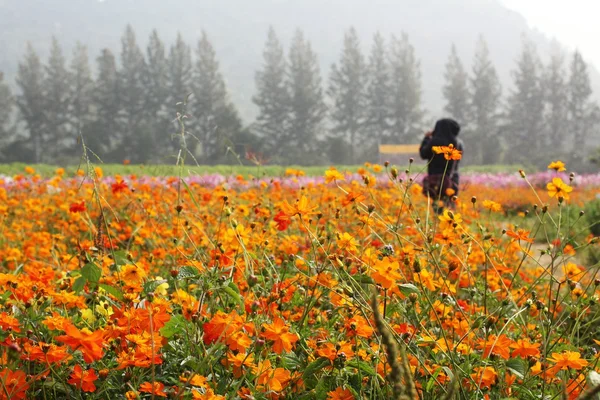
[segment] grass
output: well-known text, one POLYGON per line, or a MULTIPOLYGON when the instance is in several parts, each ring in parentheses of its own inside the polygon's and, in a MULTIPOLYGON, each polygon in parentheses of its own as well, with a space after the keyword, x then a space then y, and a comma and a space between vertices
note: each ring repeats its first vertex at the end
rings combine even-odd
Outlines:
MULTIPOLYGON (((301 170, 308 176, 322 176, 329 166, 286 166, 274 165, 260 166, 220 165, 201 165, 199 166, 185 166, 184 170, 186 175, 200 175, 211 174, 252 176, 256 177, 267 176, 284 176, 287 169, 301 170)), ((111 176, 116 174, 125 175, 168 176, 178 176, 179 167, 175 165, 133 165, 111 164, 99 164, 105 175, 111 176)), ((32 167, 41 177, 52 177, 58 168, 64 168, 67 176, 73 176, 79 166, 75 165, 66 166, 62 165, 11 163, 12 164, 0 164, 0 175, 12 176, 22 174, 27 166, 32 167)), ((461 173, 514 173, 520 169, 520 165, 482 165, 480 166, 466 166, 461 168, 461 173)), ((363 166, 355 165, 353 166, 335 166, 340 171, 356 172, 363 166)))

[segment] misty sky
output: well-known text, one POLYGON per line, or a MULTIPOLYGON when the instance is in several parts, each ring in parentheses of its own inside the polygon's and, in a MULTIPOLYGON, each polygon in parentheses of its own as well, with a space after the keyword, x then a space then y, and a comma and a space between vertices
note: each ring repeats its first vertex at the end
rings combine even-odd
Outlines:
POLYGON ((600 68, 600 48, 597 43, 600 33, 600 25, 597 20, 600 13, 600 1, 596 0, 501 0, 506 6, 524 15, 531 27, 536 28, 549 36, 554 37, 572 49, 579 48, 589 62, 600 68))

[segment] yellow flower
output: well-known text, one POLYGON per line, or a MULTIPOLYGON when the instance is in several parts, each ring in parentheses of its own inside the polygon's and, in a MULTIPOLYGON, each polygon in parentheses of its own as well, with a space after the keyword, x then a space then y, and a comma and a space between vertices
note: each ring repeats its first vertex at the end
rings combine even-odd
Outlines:
POLYGON ((561 161, 554 161, 549 164, 547 168, 556 170, 558 172, 566 171, 565 164, 561 161))
POLYGON ((450 146, 433 146, 432 149, 436 154, 443 154, 445 159, 448 160, 455 160, 457 161, 461 159, 462 155, 462 151, 455 149, 453 144, 448 145, 450 146))
MULTIPOLYGON (((167 294, 167 289, 169 288, 169 284, 166 282, 165 282, 158 285, 155 290, 155 293, 159 295, 166 296, 167 294)), ((155 279, 156 281, 160 281, 165 280, 161 277, 156 277, 155 279)))
POLYGON ((107 301, 100 301, 98 305, 96 305, 95 309, 96 313, 97 313, 106 317, 110 317, 114 313, 112 308, 107 301))
POLYGON ((96 319, 92 310, 90 309, 85 309, 80 311, 83 319, 88 323, 92 323, 95 322, 96 319))
POLYGON ((325 172, 325 182, 328 183, 335 181, 344 181, 345 179, 344 175, 342 174, 334 168, 333 167, 331 168, 325 172))
POLYGON ((548 183, 547 186, 548 193, 550 197, 555 197, 562 198, 569 200, 569 193, 571 193, 573 189, 572 187, 563 182, 561 178, 557 177, 552 179, 552 182, 548 183))

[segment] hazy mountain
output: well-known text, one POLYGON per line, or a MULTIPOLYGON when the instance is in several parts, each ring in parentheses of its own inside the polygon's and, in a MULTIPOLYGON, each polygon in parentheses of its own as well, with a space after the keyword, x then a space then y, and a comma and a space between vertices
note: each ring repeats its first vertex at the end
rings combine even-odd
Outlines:
MULTIPOLYGON (((359 34, 365 51, 370 47, 373 34, 378 30, 387 36, 407 31, 421 61, 425 106, 432 116, 437 116, 442 107, 441 91, 444 67, 452 43, 456 44, 461 58, 469 67, 478 35, 484 35, 506 91, 510 86, 510 71, 521 48, 521 37, 523 33, 536 42, 543 59, 550 48, 550 39, 530 29, 522 16, 502 6, 499 0, 174 0, 0 0, 0 70, 5 72, 9 81, 13 81, 18 62, 24 53, 26 42, 30 40, 43 59, 47 57, 52 35, 56 35, 68 56, 78 40, 88 45, 92 64, 102 47, 109 47, 119 54, 121 36, 128 22, 134 27, 140 44, 145 45, 152 29, 156 28, 164 42, 173 42, 179 30, 194 50, 202 30, 206 30, 216 50, 233 99, 248 123, 256 111, 250 99, 254 93, 254 75, 262 60, 262 52, 269 25, 273 26, 287 47, 295 29, 302 28, 319 56, 324 76, 328 76, 331 63, 338 59, 344 32, 350 26, 354 26, 359 34)), ((598 73, 594 70, 591 75, 594 82, 599 82, 598 73)))

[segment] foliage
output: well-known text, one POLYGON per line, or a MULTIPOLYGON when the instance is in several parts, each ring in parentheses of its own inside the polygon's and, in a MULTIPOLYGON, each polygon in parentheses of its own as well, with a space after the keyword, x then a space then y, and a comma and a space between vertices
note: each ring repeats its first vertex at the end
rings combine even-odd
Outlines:
MULTIPOLYGON (((398 173, 398 167, 366 164, 353 176, 328 168, 320 179, 305 179, 303 170, 287 170, 287 177, 256 180, 240 176, 229 182, 184 178, 186 166, 179 162, 177 176, 158 178, 141 175, 107 176, 108 168, 95 167, 88 160, 76 179, 63 169, 44 180, 28 165, 19 176, 0 180, 0 209, 6 234, 1 238, 0 310, 3 397, 15 398, 145 398, 171 396, 189 398, 316 398, 329 399, 391 398, 393 394, 415 398, 577 398, 586 389, 588 376, 598 369, 597 320, 600 310, 597 276, 600 265, 579 263, 578 256, 585 247, 598 248, 598 240, 561 230, 562 223, 577 227, 582 221, 568 211, 591 201, 600 186, 578 186, 552 171, 547 185, 539 188, 522 172, 523 185, 510 189, 494 185, 465 186, 452 209, 435 215, 419 184, 420 167, 411 166, 407 174, 398 173), (503 206, 512 196, 528 203, 527 210, 511 222, 502 216, 503 206), (539 257, 533 243, 535 233, 544 230, 547 260, 539 257)), ((586 218, 600 218, 591 210, 586 218)))

